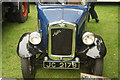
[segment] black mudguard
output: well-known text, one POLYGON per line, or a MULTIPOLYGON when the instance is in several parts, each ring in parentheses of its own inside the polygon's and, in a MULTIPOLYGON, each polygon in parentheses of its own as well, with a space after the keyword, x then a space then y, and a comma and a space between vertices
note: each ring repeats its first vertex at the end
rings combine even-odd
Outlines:
POLYGON ((90 47, 86 54, 88 56, 94 59, 99 58, 103 58, 106 54, 107 50, 103 40, 101 37, 102 36, 96 35, 95 36, 94 46, 90 47))
POLYGON ((32 55, 29 51, 27 47, 28 43, 29 35, 29 33, 24 33, 26 34, 23 34, 19 41, 17 48, 18 57, 19 56, 23 58, 31 57, 32 55))
MULTIPOLYGON (((40 50, 40 48, 38 48, 37 46, 33 45, 29 42, 29 35, 30 33, 26 33, 22 35, 22 37, 20 39, 17 47, 17 54, 18 54, 18 56, 22 57, 22 58, 28 58, 37 54, 38 53, 43 52, 40 50)), ((39 46, 39 45, 38 46, 39 46)))

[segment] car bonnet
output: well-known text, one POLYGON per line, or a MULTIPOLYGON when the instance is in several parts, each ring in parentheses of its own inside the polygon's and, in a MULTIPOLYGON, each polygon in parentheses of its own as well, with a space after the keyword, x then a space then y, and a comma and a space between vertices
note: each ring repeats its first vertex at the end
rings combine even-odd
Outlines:
POLYGON ((75 7, 71 6, 45 6, 47 7, 42 7, 42 11, 44 15, 46 18, 44 19, 47 19, 48 23, 50 23, 63 20, 64 21, 71 22, 72 23, 79 24, 80 20, 81 20, 83 15, 85 14, 83 13, 87 10, 86 9, 85 7, 75 6, 77 7, 73 6, 75 7))

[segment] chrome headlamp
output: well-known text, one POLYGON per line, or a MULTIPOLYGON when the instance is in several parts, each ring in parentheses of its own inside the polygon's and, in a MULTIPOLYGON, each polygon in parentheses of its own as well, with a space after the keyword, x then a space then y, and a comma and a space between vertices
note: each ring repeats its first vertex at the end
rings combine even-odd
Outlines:
POLYGON ((29 39, 30 43, 33 43, 31 44, 36 45, 40 43, 41 41, 41 34, 37 32, 33 32, 29 35, 29 39))
POLYGON ((94 34, 90 32, 87 32, 83 34, 82 39, 83 43, 87 45, 89 45, 93 44, 95 39, 94 34))

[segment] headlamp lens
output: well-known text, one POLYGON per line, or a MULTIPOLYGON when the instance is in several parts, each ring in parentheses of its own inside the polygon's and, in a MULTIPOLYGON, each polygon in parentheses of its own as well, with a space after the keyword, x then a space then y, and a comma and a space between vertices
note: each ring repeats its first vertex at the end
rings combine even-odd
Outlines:
POLYGON ((95 39, 94 34, 89 32, 85 32, 87 33, 84 33, 82 39, 84 44, 89 45, 93 44, 95 39))
POLYGON ((36 32, 34 32, 30 34, 30 36, 29 40, 32 44, 36 45, 40 43, 41 41, 41 37, 40 33, 36 32))

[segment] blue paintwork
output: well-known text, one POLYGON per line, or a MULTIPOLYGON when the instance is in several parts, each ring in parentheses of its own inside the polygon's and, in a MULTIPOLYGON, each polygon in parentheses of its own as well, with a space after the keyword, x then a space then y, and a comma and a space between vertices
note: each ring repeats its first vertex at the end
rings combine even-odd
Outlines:
POLYGON ((81 17, 84 17, 87 10, 88 10, 87 6, 42 6, 38 3, 37 7, 38 5, 38 13, 39 19, 43 19, 46 24, 49 24, 51 22, 63 20, 74 23, 79 24, 81 19, 83 18, 81 17), (71 9, 80 10, 82 11, 75 11, 71 9), (55 10, 56 9, 62 9, 60 10, 55 10), (63 10, 65 9, 70 9, 68 10, 63 10), (53 10, 51 10, 52 8, 53 10))
MULTIPOLYGON (((62 20, 67 21, 73 23, 74 23, 78 26, 82 24, 83 24, 84 20, 85 22, 87 12, 88 10, 88 6, 42 6, 41 4, 37 3, 38 16, 38 20, 39 18, 41 22, 40 21, 41 25, 40 24, 43 35, 43 42, 46 47, 47 50, 47 32, 48 34, 47 29, 49 28, 47 28, 49 23, 62 20), (55 10, 58 9, 60 10, 55 10)), ((80 32, 81 30, 82 28, 80 30, 80 26, 77 30, 80 32)), ((78 35, 81 33, 77 34, 77 36, 80 36, 78 35)))

